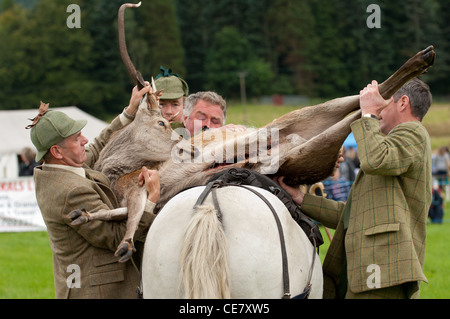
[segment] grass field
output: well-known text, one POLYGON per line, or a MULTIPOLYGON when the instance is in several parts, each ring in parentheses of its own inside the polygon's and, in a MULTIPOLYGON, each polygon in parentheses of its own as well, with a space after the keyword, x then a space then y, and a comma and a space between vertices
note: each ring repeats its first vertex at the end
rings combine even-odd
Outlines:
POLYGON ((53 283, 52 254, 49 243, 47 232, 26 232, 24 233, 0 233, 0 299, 10 298, 11 299, 46 299, 55 297, 53 283))
MULTIPOLYGON (((53 285, 52 257, 47 232, 31 232, 29 233, 0 233, 0 299, 50 299, 55 297, 53 285)), ((445 299, 450 298, 450 250, 447 246, 450 241, 450 203, 447 203, 445 221, 442 225, 428 224, 425 273, 430 283, 421 285, 421 299, 445 299)), ((295 109, 296 107, 264 105, 248 105, 244 108, 240 105, 229 105, 227 117, 227 123, 244 124, 255 127, 263 126, 281 115, 295 109)), ((442 145, 450 146, 450 104, 436 103, 432 107, 424 120, 424 124, 427 128, 431 137, 432 148, 435 149, 442 145)), ((329 242, 324 231, 325 244, 320 249, 320 256, 323 261, 329 242)))
MULTIPOLYGON (((29 232, 25 233, 0 233, 0 299, 50 299, 55 298, 53 283, 52 258, 47 232, 29 232)), ((425 274, 429 280, 429 284, 421 283, 421 299, 450 299, 450 251, 447 246, 450 241, 450 220, 448 216, 444 223, 439 225, 433 224, 428 224, 425 269, 425 274)), ((320 255, 322 263, 330 242, 323 228, 321 228, 325 243, 320 248, 320 255)), ((450 203, 446 208, 447 217, 450 212, 450 203)))
MULTIPOLYGON (((427 229, 427 239, 424 272, 428 280, 428 283, 421 282, 420 299, 450 299, 450 249, 447 247, 450 240, 450 201, 446 206, 444 215, 445 219, 443 224, 428 224, 427 229)), ((322 226, 321 230, 325 243, 319 248, 319 254, 322 262, 323 262, 330 242, 322 226)), ((333 234, 333 229, 329 231, 333 234)))

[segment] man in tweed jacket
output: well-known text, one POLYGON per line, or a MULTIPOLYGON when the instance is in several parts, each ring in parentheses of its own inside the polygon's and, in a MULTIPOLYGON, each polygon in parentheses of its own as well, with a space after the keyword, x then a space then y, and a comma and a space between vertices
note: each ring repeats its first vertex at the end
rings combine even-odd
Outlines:
MULTIPOLYGON (((108 210, 120 207, 116 198, 109 186, 110 182, 104 174, 91 169, 98 158, 100 152, 113 133, 131 122, 138 108, 139 102, 150 86, 139 91, 134 88, 130 103, 123 113, 114 119, 86 149, 87 140, 80 131, 86 124, 86 120, 73 120, 60 111, 46 110, 48 105, 41 105, 38 115, 31 126, 31 138, 37 149, 36 161, 44 160, 43 165, 35 168, 34 174, 37 201, 46 224, 53 256, 54 281, 56 298, 136 298, 136 289, 139 284, 139 275, 131 262, 119 263, 114 253, 126 230, 126 221, 93 221, 77 226, 71 225, 71 220, 67 216, 72 210, 84 208, 91 213, 104 209, 108 210)), ((154 218, 153 210, 154 204, 159 198, 159 178, 156 171, 146 171, 139 177, 144 182, 148 192, 147 204, 134 240, 145 240, 145 234, 154 218)))
POLYGON ((323 264, 325 298, 417 298, 419 294, 419 282, 427 280, 423 272, 425 255, 426 223, 431 200, 431 152, 429 135, 421 122, 431 104, 431 94, 427 85, 418 79, 413 79, 407 83, 389 100, 384 100, 379 93, 377 84, 375 80, 360 92, 360 106, 363 114, 362 118, 352 123, 351 127, 357 143, 361 168, 351 190, 347 202, 337 202, 320 197, 301 193, 283 183, 282 178, 279 182, 310 217, 336 230, 323 264))

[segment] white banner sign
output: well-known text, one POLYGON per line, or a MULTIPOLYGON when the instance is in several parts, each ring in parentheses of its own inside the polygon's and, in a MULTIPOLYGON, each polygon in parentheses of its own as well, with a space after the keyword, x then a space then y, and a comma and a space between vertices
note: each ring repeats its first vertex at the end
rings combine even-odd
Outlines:
POLYGON ((35 186, 33 177, 21 177, 14 179, 0 179, 0 232, 40 231, 43 230, 47 230, 36 200, 35 191, 35 186))

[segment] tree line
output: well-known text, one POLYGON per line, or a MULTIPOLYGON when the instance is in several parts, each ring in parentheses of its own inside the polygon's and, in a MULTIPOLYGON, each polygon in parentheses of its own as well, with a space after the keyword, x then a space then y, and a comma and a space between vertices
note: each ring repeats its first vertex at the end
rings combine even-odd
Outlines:
MULTIPOLYGON (((430 86, 434 95, 447 95, 450 82, 449 36, 450 6, 449 1, 423 0, 389 1, 367 0, 222 0, 218 1, 200 0, 191 1, 143 0, 141 8, 126 10, 125 20, 127 41, 130 55, 136 67, 147 80, 158 74, 161 65, 182 76, 189 83, 190 91, 215 90, 229 100, 240 98, 239 73, 245 74, 247 97, 277 94, 291 94, 327 98, 356 94, 373 79, 383 81, 411 56, 431 44, 435 46, 437 57, 435 65, 423 78, 430 86), (368 10, 370 4, 376 4, 380 11, 368 10), (370 22, 377 19, 378 27, 372 27, 370 22)), ((117 36, 117 11, 124 0, 0 0, 0 109, 37 108, 41 99, 52 106, 76 105, 88 112, 100 117, 119 112, 127 104, 133 86, 120 57, 117 36), (80 28, 69 28, 67 22, 71 13, 67 9, 72 3, 80 7, 80 28)))

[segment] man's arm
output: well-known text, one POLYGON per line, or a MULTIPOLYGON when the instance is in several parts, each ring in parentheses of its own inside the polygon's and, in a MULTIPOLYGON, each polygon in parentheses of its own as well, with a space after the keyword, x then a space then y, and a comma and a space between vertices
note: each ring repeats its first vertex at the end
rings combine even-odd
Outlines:
POLYGON ((311 218, 322 223, 326 227, 336 229, 339 220, 345 206, 345 203, 327 199, 321 196, 317 196, 309 194, 304 194, 299 188, 291 187, 283 182, 284 177, 281 177, 276 180, 280 185, 292 198, 294 202, 301 206, 302 211, 311 218))

